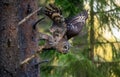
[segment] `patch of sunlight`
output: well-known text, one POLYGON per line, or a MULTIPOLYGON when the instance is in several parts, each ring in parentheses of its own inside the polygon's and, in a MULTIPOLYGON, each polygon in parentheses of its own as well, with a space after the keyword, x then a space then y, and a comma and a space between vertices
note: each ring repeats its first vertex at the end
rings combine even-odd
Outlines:
POLYGON ((95 24, 94 29, 97 30, 98 30, 100 26, 99 21, 95 15, 94 17, 95 21, 94 19, 94 26, 95 24))
POLYGON ((44 29, 38 28, 38 31, 41 32, 45 32, 44 29))
POLYGON ((105 61, 103 60, 108 61, 112 61, 112 55, 113 57, 112 52, 112 46, 111 48, 110 44, 103 44, 105 45, 96 47, 94 53, 96 58, 97 57, 98 58, 99 56, 100 61, 105 61))
POLYGON ((110 77, 119 77, 117 76, 116 75, 112 70, 111 75, 110 77))
POLYGON ((94 31, 95 35, 94 34, 95 38, 99 37, 98 33, 100 33, 101 29, 99 28, 100 26, 99 22, 96 16, 94 16, 94 20, 95 18, 94 23, 94 29, 95 33, 94 31))
POLYGON ((58 61, 57 57, 55 57, 52 64, 54 66, 58 66, 58 61))
POLYGON ((54 74, 54 70, 52 70, 50 72, 52 76, 54 74))
POLYGON ((105 39, 112 42, 116 41, 116 40, 113 34, 112 34, 107 28, 103 30, 103 34, 102 34, 105 39))
POLYGON ((120 0, 116 0, 114 1, 116 5, 120 7, 120 0))
MULTIPOLYGON (((105 42, 107 40, 113 42, 111 41, 115 41, 115 38, 114 37, 107 27, 105 29, 106 24, 105 26, 101 25, 100 25, 99 21, 95 15, 94 17, 95 19, 94 24, 95 26, 94 27, 95 35, 94 35, 96 39, 99 39, 97 40, 105 42), (104 38, 106 39, 102 39, 102 37, 104 38)), ((112 56, 113 58, 112 52, 112 48, 110 44, 102 44, 96 47, 95 48, 94 52, 95 58, 95 60, 106 61, 112 61, 112 56)))
POLYGON ((84 1, 84 9, 89 10, 90 10, 89 2, 85 1, 87 2, 84 1))
POLYGON ((54 3, 56 1, 54 0, 48 0, 50 4, 51 3, 54 3))
POLYGON ((120 41, 120 29, 116 28, 118 27, 113 27, 115 28, 112 28, 113 35, 115 36, 118 41, 120 41))
MULTIPOLYGON (((102 58, 98 58, 101 60, 99 61, 105 61, 103 60, 108 61, 112 61, 113 54, 112 53, 112 48, 110 44, 103 44, 100 46, 96 47, 94 53, 96 58, 97 56, 97 58, 100 57, 102 58)), ((103 41, 106 39, 106 40, 110 41, 111 42, 117 41, 116 40, 111 32, 106 28, 103 28, 96 31, 97 33, 98 31, 98 33, 95 34, 95 36, 96 34, 98 38, 99 37, 98 39, 103 41), (99 33, 99 34, 101 34, 105 39, 102 39, 104 40, 100 39, 101 36, 98 36, 98 34, 99 33)))

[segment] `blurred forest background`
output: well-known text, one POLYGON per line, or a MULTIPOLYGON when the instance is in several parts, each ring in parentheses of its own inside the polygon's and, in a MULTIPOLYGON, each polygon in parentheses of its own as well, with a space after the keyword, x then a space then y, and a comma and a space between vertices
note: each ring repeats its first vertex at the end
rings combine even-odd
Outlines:
MULTIPOLYGON (((84 9, 88 10, 89 16, 87 20, 87 22, 82 31, 78 36, 73 38, 70 40, 71 46, 71 47, 68 53, 66 54, 61 54, 54 50, 48 50, 41 53, 40 52, 40 56, 41 60, 50 60, 50 62, 41 64, 40 71, 40 73, 41 77, 120 77, 120 0, 39 0, 39 6, 44 6, 49 4, 47 3, 54 3, 61 8, 63 13, 64 17, 71 17, 78 14, 79 13, 84 9)), ((51 25, 52 22, 51 21, 47 16, 44 22, 43 20, 42 23, 39 24, 40 31, 42 32, 49 33, 49 29, 51 25)))

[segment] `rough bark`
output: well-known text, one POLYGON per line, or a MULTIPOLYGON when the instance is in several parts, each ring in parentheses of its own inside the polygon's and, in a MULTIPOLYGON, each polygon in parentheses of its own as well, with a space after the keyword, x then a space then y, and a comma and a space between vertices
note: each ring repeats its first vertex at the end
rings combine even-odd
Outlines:
POLYGON ((32 25, 33 25, 37 18, 37 14, 32 16, 32 17, 21 25, 18 26, 18 22, 24 18, 25 17, 32 12, 37 9, 37 0, 0 0, 0 77, 38 77, 39 75, 39 67, 33 65, 37 63, 37 59, 39 58, 35 58, 32 60, 27 64, 20 67, 20 62, 21 62, 26 58, 34 54, 37 49, 38 45, 37 36, 37 29, 33 29, 32 25))
POLYGON ((17 34, 18 30, 16 24, 17 26, 17 22, 18 24, 16 13, 17 15, 17 8, 16 6, 18 2, 16 1, 18 0, 0 0, 0 77, 17 77, 18 73, 17 75, 17 70, 19 69, 17 69, 19 65, 19 57, 18 46, 18 42, 17 40, 18 38, 17 34))
MULTIPOLYGON (((20 52, 21 53, 20 60, 22 61, 29 57, 37 51, 38 45, 37 32, 37 28, 33 29, 33 25, 35 22, 37 18, 37 14, 36 14, 31 17, 25 22, 21 25, 19 25, 19 30, 18 34, 19 36, 20 52)), ((28 15, 33 12, 37 9, 37 0, 20 0, 19 15, 19 20, 21 20, 28 15)), ((22 70, 21 75, 21 77, 38 77, 39 73, 39 66, 35 66, 33 65, 37 63, 37 58, 32 59, 34 60, 28 61, 30 62, 26 65, 23 65, 21 69, 22 70)))

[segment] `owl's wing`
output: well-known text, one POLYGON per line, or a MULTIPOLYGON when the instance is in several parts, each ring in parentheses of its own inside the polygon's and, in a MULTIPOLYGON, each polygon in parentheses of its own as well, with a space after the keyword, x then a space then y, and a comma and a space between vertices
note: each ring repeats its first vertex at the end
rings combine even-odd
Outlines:
POLYGON ((53 4, 49 4, 49 6, 46 6, 44 9, 44 14, 49 17, 52 21, 58 23, 62 21, 61 18, 62 20, 62 13, 61 9, 57 7, 53 4))
POLYGON ((66 20, 67 27, 67 31, 66 34, 68 39, 69 39, 79 34, 79 33, 82 29, 82 28, 85 24, 87 17, 88 19, 88 15, 87 11, 84 11, 82 12, 76 16, 73 17, 66 20))

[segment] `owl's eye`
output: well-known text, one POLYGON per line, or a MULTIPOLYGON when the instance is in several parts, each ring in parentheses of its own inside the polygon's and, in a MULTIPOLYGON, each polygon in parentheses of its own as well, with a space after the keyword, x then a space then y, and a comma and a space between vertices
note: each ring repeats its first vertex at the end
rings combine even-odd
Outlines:
POLYGON ((69 49, 68 46, 64 46, 63 48, 64 50, 68 50, 69 49))
POLYGON ((69 47, 68 46, 64 46, 62 52, 63 53, 67 53, 69 49, 69 47))
POLYGON ((68 42, 65 42, 63 45, 63 46, 62 50, 63 48, 62 52, 64 53, 67 53, 69 49, 69 47, 70 47, 68 42))

